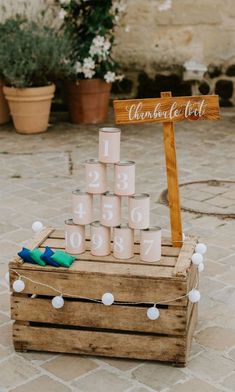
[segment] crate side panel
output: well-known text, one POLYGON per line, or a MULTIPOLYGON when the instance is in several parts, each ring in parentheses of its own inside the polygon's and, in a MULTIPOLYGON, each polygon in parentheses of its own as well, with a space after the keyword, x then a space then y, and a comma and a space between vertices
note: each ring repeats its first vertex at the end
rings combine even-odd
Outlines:
MULTIPOLYGON (((54 296, 60 292, 65 296, 77 298, 101 299, 102 295, 107 292, 113 293, 115 301, 134 302, 144 302, 157 303, 161 304, 163 300, 167 305, 167 301, 181 296, 185 294, 187 289, 187 281, 163 279, 145 278, 138 277, 134 278, 130 275, 125 276, 113 275, 109 275, 102 273, 85 273, 51 272, 45 273, 45 271, 25 269, 18 268, 14 270, 10 269, 10 286, 12 291, 12 285, 17 276, 16 272, 22 276, 25 282, 24 294, 33 294, 54 296)), ((187 298, 182 298, 177 301, 171 302, 171 305, 178 306, 187 306, 187 298)))
POLYGON ((169 361, 179 363, 185 363, 185 339, 178 337, 168 337, 132 334, 105 332, 74 330, 70 330, 58 328, 27 327, 14 323, 13 330, 14 343, 16 350, 30 350, 81 354, 90 355, 95 355, 102 356, 151 360, 169 361))
POLYGON ((137 307, 117 305, 109 307, 95 303, 89 303, 69 300, 65 302, 64 307, 60 310, 54 309, 51 304, 51 299, 45 298, 24 298, 20 295, 12 295, 11 302, 11 313, 12 319, 19 321, 27 321, 84 327, 133 331, 152 333, 178 335, 186 335, 186 308, 172 307, 168 309, 160 309, 160 316, 158 320, 152 321, 147 318, 147 308, 143 307, 137 307))

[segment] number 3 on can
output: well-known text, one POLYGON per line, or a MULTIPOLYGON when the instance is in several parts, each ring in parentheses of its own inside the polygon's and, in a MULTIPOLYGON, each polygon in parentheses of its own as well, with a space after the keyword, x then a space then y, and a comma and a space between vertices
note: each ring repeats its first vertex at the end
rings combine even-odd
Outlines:
POLYGON ((117 181, 117 189, 121 190, 119 191, 123 191, 127 189, 128 189, 128 177, 127 173, 121 172, 123 173, 119 173, 117 177, 119 181, 118 183, 117 181))

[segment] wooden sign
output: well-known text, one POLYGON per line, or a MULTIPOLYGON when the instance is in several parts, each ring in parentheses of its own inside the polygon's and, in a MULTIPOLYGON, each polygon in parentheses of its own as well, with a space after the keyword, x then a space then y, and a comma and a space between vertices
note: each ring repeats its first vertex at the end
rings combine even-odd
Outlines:
POLYGON ((180 203, 176 154, 174 131, 174 122, 179 122, 185 120, 217 120, 220 118, 219 111, 219 103, 218 96, 214 95, 204 96, 172 97, 171 92, 162 92, 161 98, 147 99, 119 100, 114 100, 114 105, 115 119, 117 124, 134 124, 152 122, 162 122, 164 131, 164 139, 166 166, 168 185, 168 196, 170 212, 172 243, 174 247, 181 247, 183 242, 180 203))
POLYGON ((208 96, 173 97, 171 97, 148 99, 118 100, 114 100, 114 107, 117 124, 139 123, 152 122, 176 122, 184 120, 215 120, 219 119, 219 109, 218 96, 214 95, 208 96))

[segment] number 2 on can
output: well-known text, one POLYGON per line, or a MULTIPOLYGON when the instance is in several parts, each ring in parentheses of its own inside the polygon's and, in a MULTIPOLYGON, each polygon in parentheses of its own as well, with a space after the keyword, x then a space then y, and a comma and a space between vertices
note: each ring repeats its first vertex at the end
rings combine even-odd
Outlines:
POLYGON ((100 173, 99 172, 95 170, 90 170, 92 171, 89 171, 88 175, 91 179, 91 182, 89 184, 90 187, 94 188, 98 188, 100 186, 99 181, 100 177, 100 173))

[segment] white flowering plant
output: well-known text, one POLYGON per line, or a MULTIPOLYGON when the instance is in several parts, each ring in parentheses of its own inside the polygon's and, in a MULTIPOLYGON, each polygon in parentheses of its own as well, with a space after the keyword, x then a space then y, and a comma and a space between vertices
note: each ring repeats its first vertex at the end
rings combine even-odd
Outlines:
POLYGON ((69 59, 67 59, 68 69, 67 76, 72 79, 85 79, 100 78, 109 83, 114 82, 123 78, 119 71, 120 67, 114 59, 112 55, 112 49, 115 44, 115 28, 120 22, 126 8, 125 0, 56 0, 59 5, 59 17, 62 21, 62 28, 65 32, 70 37, 73 49, 69 59))

